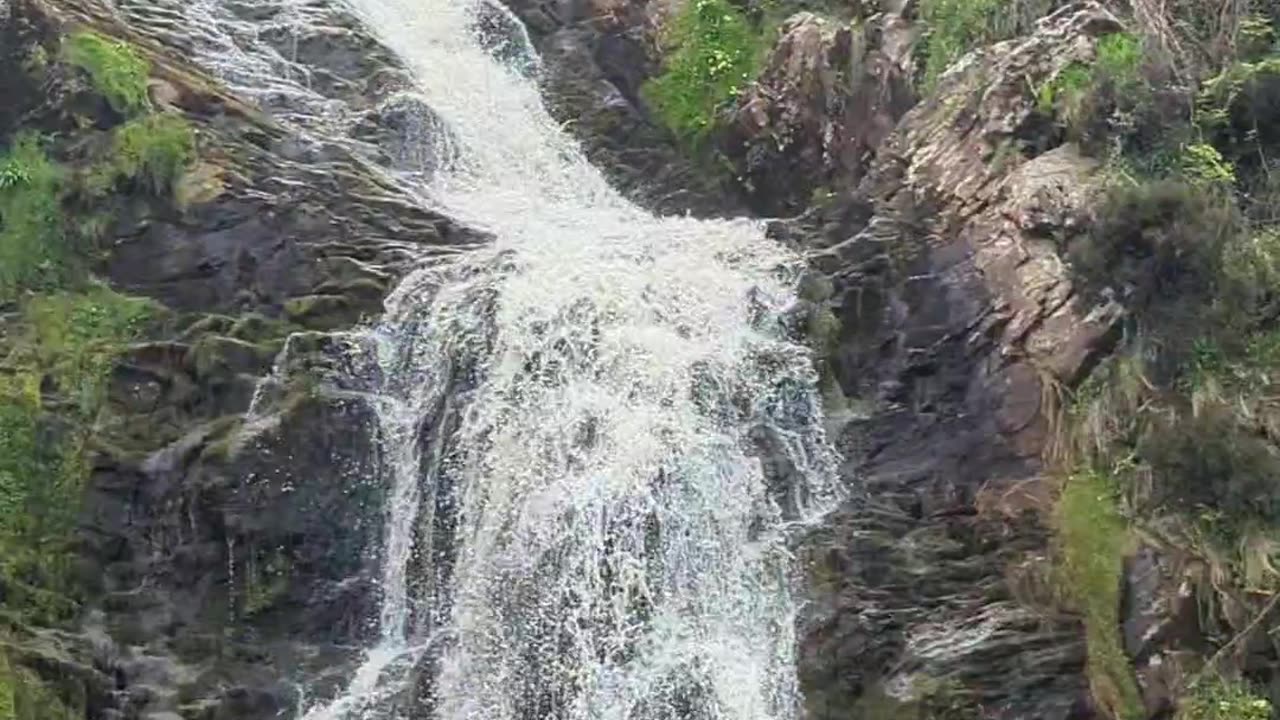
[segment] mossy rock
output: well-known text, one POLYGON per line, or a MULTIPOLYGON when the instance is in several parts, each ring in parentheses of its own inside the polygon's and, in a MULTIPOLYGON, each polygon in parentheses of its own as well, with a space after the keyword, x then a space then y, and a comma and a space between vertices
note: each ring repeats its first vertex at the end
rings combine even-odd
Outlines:
MULTIPOLYGON (((70 707, 55 689, 50 687, 34 673, 10 659, 7 652, 0 645, 0 720, 77 720, 86 716, 83 709, 70 707)), ((84 705, 82 696, 79 704, 84 705)), ((78 694, 83 696, 82 688, 78 694)))
POLYGON ((188 363, 197 378, 203 379, 235 376, 241 374, 259 375, 268 371, 274 358, 279 349, 279 343, 257 344, 236 338, 217 335, 203 337, 191 348, 188 363))
POLYGON ((284 309, 287 319, 308 329, 326 331, 350 327, 359 322, 364 313, 347 295, 318 294, 293 298, 285 302, 284 309))

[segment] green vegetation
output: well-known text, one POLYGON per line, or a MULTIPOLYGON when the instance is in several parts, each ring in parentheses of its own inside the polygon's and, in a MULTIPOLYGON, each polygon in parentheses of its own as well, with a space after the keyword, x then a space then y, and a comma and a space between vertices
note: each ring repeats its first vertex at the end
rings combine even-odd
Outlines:
POLYGON ((921 85, 925 93, 930 92, 946 69, 967 53, 977 48, 1014 37, 1027 31, 1034 22, 1054 6, 1052 0, 922 0, 919 9, 919 16, 924 25, 924 35, 919 46, 919 64, 922 69, 921 85))
MULTIPOLYGON (((29 670, 12 664, 0 648, 0 720, 74 720, 85 717, 84 709, 71 709, 29 670)), ((0 641, 5 637, 0 633, 0 641)))
POLYGON ((1060 586, 1066 593, 1069 604, 1081 612, 1085 626, 1088 655, 1088 672, 1094 697, 1116 718, 1138 718, 1143 716, 1141 698, 1120 639, 1121 575, 1123 558, 1131 543, 1127 524, 1118 511, 1114 488, 1102 472, 1091 471, 1077 474, 1069 479, 1058 505, 1056 521, 1060 561, 1060 586))
POLYGON ((1136 74, 1142 59, 1141 41, 1132 33, 1119 32, 1102 36, 1097 43, 1097 72, 1123 85, 1129 85, 1136 81, 1136 74))
POLYGON ((1183 176, 1194 183, 1207 184, 1233 184, 1236 180, 1235 169, 1214 146, 1202 142, 1184 146, 1181 158, 1181 169, 1183 176))
POLYGON ((246 576, 246 587, 243 601, 242 614, 247 617, 257 615, 270 609, 286 595, 289 585, 291 565, 288 556, 282 548, 271 552, 251 554, 246 576))
POLYGON ((1005 0, 924 0, 920 6, 920 16, 925 24, 924 49, 925 57, 924 82, 926 90, 931 89, 945 70, 954 62, 970 50, 998 39, 1001 34, 998 29, 1000 18, 1007 10, 1005 0))
POLYGON ((1195 123, 1205 141, 1215 146, 1229 162, 1238 166, 1248 174, 1258 172, 1268 174, 1268 155, 1280 141, 1280 123, 1275 122, 1274 109, 1280 101, 1280 55, 1272 55, 1256 61, 1234 63, 1204 83, 1196 99, 1195 123))
POLYGON ((122 181, 135 181, 156 196, 171 196, 179 178, 195 156, 195 137, 189 123, 177 115, 163 113, 150 115, 133 120, 115 129, 112 142, 112 151, 109 157, 92 169, 85 183, 92 195, 103 195, 122 181))
POLYGON ((63 52, 66 62, 84 69, 90 76, 96 88, 120 115, 130 116, 140 114, 149 107, 147 84, 150 68, 149 62, 127 43, 88 31, 72 34, 66 41, 63 52))
POLYGON ((1037 89, 1037 106, 1041 113, 1058 115, 1069 134, 1078 139, 1087 134, 1090 124, 1100 116, 1129 106, 1142 95, 1136 91, 1143 89, 1138 74, 1142 59, 1142 46, 1137 37, 1129 33, 1120 32, 1106 35, 1098 39, 1096 47, 1096 61, 1092 64, 1072 63, 1037 89))
POLYGON ((0 303, 12 299, 22 287, 47 287, 63 280, 66 276, 71 249, 65 230, 61 204, 65 171, 47 157, 38 136, 28 133, 17 136, 4 156, 0 158, 0 303))
POLYGON ((669 29, 668 44, 670 48, 662 73, 647 83, 644 89, 647 98, 670 128, 685 141, 695 145, 715 126, 717 114, 755 74, 762 44, 761 34, 729 0, 689 0, 678 13, 669 29))
POLYGON ((33 296, 24 303, 21 320, 9 330, 12 344, 0 364, 0 522, 0 588, 4 589, 7 606, 43 622, 55 622, 73 611, 69 544, 86 469, 82 457, 89 431, 103 403, 107 378, 113 361, 121 349, 138 335, 153 310, 148 301, 123 296, 98 286, 76 294, 59 293, 33 296), (62 404, 49 404, 54 391, 62 404))
POLYGON ((1184 699, 1175 720, 1269 720, 1272 716, 1272 705, 1267 699, 1255 694, 1243 683, 1215 679, 1202 682, 1194 688, 1191 696, 1184 699))

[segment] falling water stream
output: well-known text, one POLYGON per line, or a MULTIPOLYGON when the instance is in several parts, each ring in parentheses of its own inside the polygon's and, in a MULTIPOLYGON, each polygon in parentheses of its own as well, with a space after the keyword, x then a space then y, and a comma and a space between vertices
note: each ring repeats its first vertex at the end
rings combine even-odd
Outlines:
MULTIPOLYGON (((798 717, 788 532, 829 506, 836 493, 833 457, 824 438, 811 358, 783 327, 801 260, 766 238, 758 222, 657 217, 619 195, 546 111, 528 67, 496 59, 491 39, 478 36, 480 0, 350 0, 351 9, 402 62, 442 128, 415 141, 448 144, 446 164, 420 176, 412 190, 434 209, 493 235, 492 244, 445 259, 425 260, 390 296, 381 322, 350 337, 372 362, 387 503, 378 639, 341 693, 302 708, 304 720, 386 720, 431 717, 446 720, 781 720, 798 717), (765 475, 756 441, 763 432, 791 470, 783 478, 765 475)), ((262 58, 216 36, 221 0, 198 0, 181 11, 205 13, 203 60, 235 85, 302 98, 308 132, 322 132, 327 102, 262 58)))

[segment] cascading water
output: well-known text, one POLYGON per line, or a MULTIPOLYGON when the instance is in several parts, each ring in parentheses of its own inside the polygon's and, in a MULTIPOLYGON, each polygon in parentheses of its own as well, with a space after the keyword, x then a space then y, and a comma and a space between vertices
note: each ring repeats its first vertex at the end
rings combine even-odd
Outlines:
MULTIPOLYGON (((492 245, 422 266, 393 293, 381 323, 351 340, 375 359, 375 392, 388 493, 379 640, 339 696, 302 710, 306 720, 463 719, 664 720, 779 720, 798 716, 787 530, 826 508, 836 494, 834 464, 823 435, 813 366, 805 349, 788 339, 782 319, 800 261, 767 239, 757 223, 655 217, 619 196, 544 110, 526 55, 479 35, 494 7, 477 0, 350 0, 353 10, 411 71, 421 97, 448 132, 448 149, 424 153, 444 164, 405 180, 432 207, 493 235, 492 245), (795 469, 785 479, 766 476, 752 439, 767 431, 795 469)), ((203 0, 208 63, 235 84, 301 97, 308 132, 324 133, 334 124, 331 106, 292 74, 273 71, 291 60, 252 52, 220 35, 219 0, 203 0)))

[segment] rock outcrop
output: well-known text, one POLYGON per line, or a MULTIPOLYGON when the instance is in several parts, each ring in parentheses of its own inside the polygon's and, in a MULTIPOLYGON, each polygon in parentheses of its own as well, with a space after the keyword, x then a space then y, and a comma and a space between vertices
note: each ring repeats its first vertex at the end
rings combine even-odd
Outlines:
POLYGON ((829 278, 833 290, 823 302, 841 323, 830 369, 845 397, 849 421, 839 439, 857 495, 804 544, 812 569, 812 605, 801 621, 801 676, 812 718, 882 716, 885 707, 928 702, 939 693, 992 718, 1071 718, 1095 716, 1084 671, 1085 647, 1078 622, 1036 609, 1034 590, 1047 553, 1046 519, 1055 487, 1043 458, 1053 442, 1054 401, 1060 388, 1077 381, 1111 342, 1120 308, 1107 304, 1092 306, 1077 293, 1059 253, 1063 242, 1088 228, 1096 166, 1071 145, 1059 145, 1029 89, 1075 61, 1089 62, 1097 36, 1120 28, 1116 19, 1096 4, 1074 4, 1043 20, 1034 35, 976 52, 945 76, 936 93, 904 116, 852 198, 774 228, 780 237, 811 246, 815 271, 829 278))
POLYGON ((815 193, 847 193, 855 188, 878 148, 894 130, 900 117, 914 104, 912 51, 916 30, 899 12, 878 13, 864 22, 844 25, 809 12, 800 12, 786 20, 758 78, 739 97, 718 143, 743 184, 753 210, 772 216, 793 215, 808 207, 815 193))

